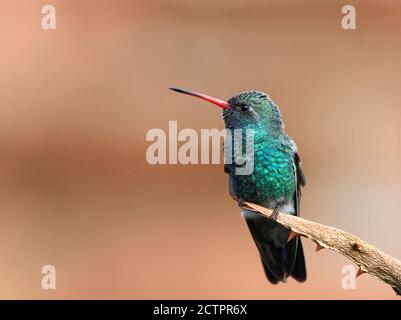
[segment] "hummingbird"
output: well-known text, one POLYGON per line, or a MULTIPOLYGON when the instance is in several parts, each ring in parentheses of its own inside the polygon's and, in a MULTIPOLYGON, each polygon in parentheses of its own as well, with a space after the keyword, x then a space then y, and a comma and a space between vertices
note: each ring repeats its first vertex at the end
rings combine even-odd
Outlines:
POLYGON ((299 216, 300 210, 301 189, 306 183, 305 177, 301 167, 301 161, 294 140, 285 132, 282 117, 278 107, 267 94, 259 91, 245 91, 238 94, 225 101, 189 90, 174 88, 169 88, 174 91, 202 99, 222 108, 222 115, 226 129, 233 130, 242 128, 242 132, 252 128, 254 136, 254 168, 250 175, 238 175, 235 170, 236 163, 224 164, 224 171, 229 175, 229 186, 230 196, 237 200, 241 210, 241 214, 246 222, 260 255, 265 275, 271 283, 285 282, 290 276, 300 282, 306 281, 306 271, 305 260, 301 240, 298 236, 290 237, 290 230, 276 222, 278 212, 299 216), (251 202, 269 208, 273 210, 272 218, 265 217, 256 212, 246 209, 243 202, 251 202))

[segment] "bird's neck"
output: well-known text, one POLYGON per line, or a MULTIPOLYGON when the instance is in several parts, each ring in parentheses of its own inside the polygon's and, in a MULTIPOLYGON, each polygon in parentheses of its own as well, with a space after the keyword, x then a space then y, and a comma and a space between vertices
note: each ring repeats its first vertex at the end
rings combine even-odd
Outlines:
POLYGON ((282 134, 284 133, 284 131, 282 127, 273 126, 269 126, 252 123, 248 123, 250 124, 245 124, 229 125, 228 124, 226 128, 233 132, 236 130, 241 129, 243 134, 244 135, 245 135, 247 130, 249 130, 253 132, 255 138, 255 142, 258 140, 264 141, 277 138, 278 137, 282 134))
POLYGON ((268 145, 273 144, 280 140, 280 138, 284 133, 284 129, 270 128, 265 126, 261 126, 253 124, 240 126, 234 127, 226 127, 230 130, 230 134, 233 139, 236 139, 236 135, 235 130, 237 129, 241 129, 241 133, 242 139, 241 138, 242 147, 245 153, 245 148, 247 143, 251 142, 249 135, 252 135, 254 150, 258 150, 259 149, 264 148, 268 145))

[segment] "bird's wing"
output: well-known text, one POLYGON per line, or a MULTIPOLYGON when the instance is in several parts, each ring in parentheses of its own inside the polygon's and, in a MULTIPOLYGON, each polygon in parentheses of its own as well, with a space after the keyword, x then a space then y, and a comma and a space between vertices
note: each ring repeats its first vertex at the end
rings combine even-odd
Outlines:
POLYGON ((299 213, 300 205, 301 191, 301 187, 304 187, 306 183, 305 175, 304 174, 301 167, 301 161, 298 153, 296 152, 295 151, 293 158, 294 165, 295 169, 296 183, 296 190, 294 194, 294 198, 295 212, 298 217, 299 213))
MULTIPOLYGON (((291 276, 297 280, 301 282, 306 281, 306 271, 305 262, 301 240, 296 237, 288 243, 287 248, 288 252, 292 252, 289 255, 289 265, 291 272, 291 276)), ((293 156, 293 160, 295 172, 296 184, 296 189, 294 193, 294 201, 295 215, 300 216, 300 207, 301 189, 306 183, 306 179, 301 167, 301 161, 298 153, 295 151, 293 156)))
POLYGON ((296 189, 293 196, 295 213, 298 217, 300 210, 301 188, 306 185, 306 180, 305 176, 301 167, 301 160, 295 143, 292 138, 285 134, 284 138, 285 138, 282 142, 283 145, 289 149, 286 150, 292 154, 292 160, 294 168, 294 172, 296 183, 296 189))

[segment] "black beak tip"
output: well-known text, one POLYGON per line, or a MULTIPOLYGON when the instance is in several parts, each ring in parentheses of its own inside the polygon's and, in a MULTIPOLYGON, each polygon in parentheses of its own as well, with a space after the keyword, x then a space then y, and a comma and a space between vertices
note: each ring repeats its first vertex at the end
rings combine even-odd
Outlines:
POLYGON ((171 87, 169 89, 174 91, 180 93, 188 95, 199 98, 206 101, 210 102, 224 109, 229 108, 230 108, 230 105, 226 102, 212 97, 189 90, 171 87))
POLYGON ((192 93, 188 90, 186 90, 178 88, 170 87, 169 89, 176 92, 186 94, 190 94, 192 93))

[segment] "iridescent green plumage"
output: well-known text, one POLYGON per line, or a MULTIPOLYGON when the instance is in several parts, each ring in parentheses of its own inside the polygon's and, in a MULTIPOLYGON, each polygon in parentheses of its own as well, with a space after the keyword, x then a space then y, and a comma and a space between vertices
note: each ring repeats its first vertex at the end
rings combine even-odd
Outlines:
POLYGON ((255 145, 254 162, 254 169, 252 175, 236 175, 232 178, 235 180, 237 196, 252 202, 269 207, 274 207, 279 199, 292 200, 296 188, 293 158, 293 150, 284 141, 280 142, 273 139, 267 139, 267 141, 255 145))
MULTIPOLYGON (((296 146, 292 139, 286 134, 279 109, 267 95, 256 91, 250 91, 239 94, 228 101, 231 108, 223 110, 223 117, 226 127, 232 132, 236 129, 242 129, 242 148, 245 152, 246 134, 246 129, 252 129, 254 137, 254 169, 250 175, 236 175, 236 163, 228 164, 225 169, 230 176, 230 194, 241 202, 248 201, 273 209, 295 215, 299 214, 300 188, 306 183, 301 168, 296 146)), ((286 276, 291 275, 299 281, 304 281, 306 277, 306 271, 301 243, 299 239, 294 239, 287 244, 289 230, 274 222, 246 210, 243 213, 260 253, 266 275, 273 284, 281 280, 285 282, 286 276)))
MULTIPOLYGON (((296 146, 292 139, 285 133, 280 111, 273 101, 264 93, 257 91, 247 91, 233 97, 226 102, 206 95, 188 90, 176 88, 170 88, 174 91, 196 97, 214 104, 224 109, 223 116, 226 128, 234 135, 234 153, 224 167, 225 172, 229 174, 230 180, 230 194, 241 203, 246 200, 273 209, 275 214, 279 211, 295 215, 299 214, 300 193, 301 186, 305 186, 305 178, 302 172, 296 146), (235 151, 236 147, 241 151, 254 160, 253 170, 248 174, 237 174, 237 167, 235 151), (252 129, 254 141, 252 154, 247 153, 247 137, 248 129, 252 129), (235 132, 239 128, 242 133, 239 139, 235 139, 235 132)), ((281 225, 254 212, 244 209, 242 212, 260 254, 265 273, 269 281, 273 283, 284 282, 289 275, 299 281, 306 281, 306 269, 301 241, 296 237, 288 242, 289 230, 281 225)))
POLYGON ((233 109, 223 111, 223 117, 227 128, 232 131, 236 129, 242 129, 243 135, 243 146, 245 146, 245 135, 246 129, 253 129, 254 139, 254 169, 252 175, 235 175, 235 170, 236 164, 234 163, 228 167, 230 175, 233 180, 236 196, 268 207, 274 207, 278 201, 292 201, 296 188, 296 175, 294 163, 294 155, 296 152, 296 148, 295 144, 292 140, 284 131, 280 113, 277 106, 264 94, 256 91, 252 91, 239 94, 228 101, 233 109))

